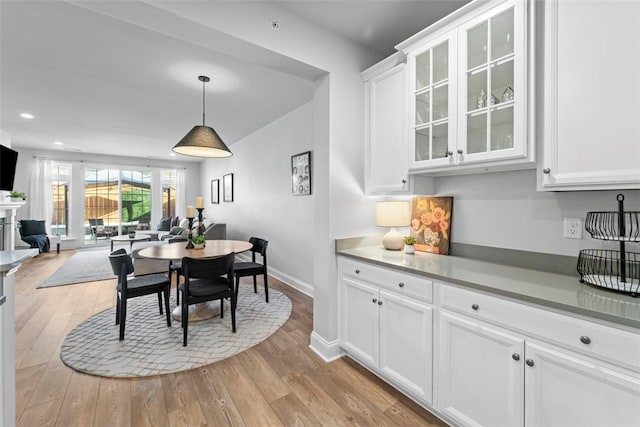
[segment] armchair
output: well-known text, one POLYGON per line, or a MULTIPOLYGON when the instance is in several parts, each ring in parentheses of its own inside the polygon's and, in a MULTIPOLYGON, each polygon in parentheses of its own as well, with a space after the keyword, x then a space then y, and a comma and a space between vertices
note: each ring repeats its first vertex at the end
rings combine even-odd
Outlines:
POLYGON ((108 239, 112 236, 113 232, 112 228, 105 226, 102 218, 96 219, 88 219, 92 237, 96 243, 99 237, 103 237, 104 239, 108 239))
POLYGON ((49 252, 50 248, 50 241, 47 235, 44 220, 19 220, 19 232, 22 240, 30 245, 31 248, 38 248, 40 253, 49 252))

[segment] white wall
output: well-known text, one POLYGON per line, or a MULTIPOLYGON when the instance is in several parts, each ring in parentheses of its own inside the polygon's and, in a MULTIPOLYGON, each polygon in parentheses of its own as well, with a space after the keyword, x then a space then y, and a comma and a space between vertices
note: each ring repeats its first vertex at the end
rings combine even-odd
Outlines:
MULTIPOLYGON (((84 165, 93 166, 97 165, 117 168, 121 166, 138 167, 158 171, 162 168, 170 169, 179 168, 186 168, 187 200, 193 200, 194 204, 199 191, 200 163, 194 162, 182 162, 176 157, 177 161, 170 161, 113 156, 105 156, 93 154, 58 151, 33 150, 25 147, 21 147, 15 140, 13 149, 19 152, 14 185, 15 190, 27 193, 27 204, 18 211, 18 219, 28 219, 29 211, 29 185, 34 164, 34 157, 43 157, 55 161, 72 163, 72 191, 70 203, 70 235, 76 236, 76 246, 82 246, 84 242, 84 219, 83 215, 84 207, 84 200, 81 193, 76 192, 75 188, 82 188, 84 180, 84 165)), ((159 212, 152 219, 152 229, 159 220, 159 212)))
POLYGON ((608 244, 593 239, 585 232, 582 240, 563 238, 564 217, 585 218, 588 211, 616 211, 618 207, 616 197, 619 192, 625 195, 625 210, 640 210, 640 190, 608 191, 544 192, 536 192, 536 174, 534 170, 523 171, 482 174, 440 178, 435 179, 436 190, 439 195, 454 195, 452 234, 452 241, 487 246, 565 255, 577 257, 579 249, 604 247, 608 244))
POLYGON ((268 240, 268 267, 270 273, 308 294, 313 293, 313 253, 309 249, 314 229, 314 196, 293 196, 291 185, 291 155, 313 149, 313 103, 307 103, 231 146, 232 157, 221 159, 209 159, 202 162, 201 193, 205 200, 204 216, 210 221, 227 223, 227 235, 229 239, 246 240, 253 235, 268 240), (223 174, 234 173, 234 202, 223 202, 223 174), (220 179, 220 204, 210 204, 210 188, 212 179, 220 179))

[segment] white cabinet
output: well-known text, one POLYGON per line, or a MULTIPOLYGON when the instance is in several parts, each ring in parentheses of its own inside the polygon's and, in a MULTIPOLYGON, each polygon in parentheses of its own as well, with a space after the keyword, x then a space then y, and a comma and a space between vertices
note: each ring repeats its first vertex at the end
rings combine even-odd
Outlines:
POLYGON ((439 329, 436 388, 437 392, 437 409, 460 425, 470 426, 523 425, 527 427, 580 426, 640 426, 640 370, 638 354, 640 350, 640 334, 544 310, 446 284, 437 284, 440 296, 439 329))
POLYGON ((547 0, 544 4, 544 102, 543 152, 538 167, 538 188, 544 190, 640 189, 640 61, 640 2, 634 1, 613 2, 602 0, 582 2, 547 0))
POLYGON ((340 259, 339 339, 341 347, 357 360, 406 393, 420 402, 430 404, 432 399, 432 328, 433 308, 425 301, 430 301, 431 282, 426 279, 419 279, 414 276, 389 271, 369 264, 340 259))
MULTIPOLYGON (((398 53, 363 72, 365 91, 365 194, 410 194, 413 190, 414 178, 409 176, 406 153, 407 149, 407 135, 406 70, 404 55, 398 53)), ((431 192, 432 181, 426 178, 416 178, 419 192, 431 192)))
POLYGON ((438 389, 440 410, 449 417, 462 425, 507 426, 522 426, 524 411, 524 338, 512 334, 470 318, 443 311, 440 315, 440 334, 438 368, 438 389))
POLYGON ((640 426, 640 375, 629 370, 622 369, 596 359, 573 353, 551 345, 528 342, 526 346, 525 391, 525 425, 545 427, 562 426, 640 426))
POLYGON ((503 170, 534 166, 535 156, 533 132, 534 128, 533 101, 533 40, 532 36, 533 2, 522 0, 513 0, 474 4, 475 9, 454 20, 442 29, 427 30, 398 46, 406 53, 410 74, 409 109, 412 131, 409 138, 410 171, 416 173, 460 173, 479 170, 503 170))

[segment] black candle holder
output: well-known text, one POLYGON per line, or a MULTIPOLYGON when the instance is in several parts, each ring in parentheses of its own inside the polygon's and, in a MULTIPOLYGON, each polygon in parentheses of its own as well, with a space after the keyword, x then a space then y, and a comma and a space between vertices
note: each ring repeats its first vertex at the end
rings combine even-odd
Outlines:
POLYGON ((189 223, 188 236, 188 242, 186 246, 186 249, 193 249, 194 247, 194 245, 192 241, 192 229, 194 218, 195 217, 187 217, 189 223))
POLYGON ((204 208, 196 208, 198 211, 198 227, 197 231, 198 235, 202 235, 204 233, 203 218, 203 212, 204 208))

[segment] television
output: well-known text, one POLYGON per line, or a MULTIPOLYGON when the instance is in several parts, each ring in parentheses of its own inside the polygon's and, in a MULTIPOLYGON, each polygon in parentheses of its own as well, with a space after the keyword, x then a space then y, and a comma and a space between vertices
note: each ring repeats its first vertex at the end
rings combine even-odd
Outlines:
POLYGON ((18 155, 18 152, 2 145, 0 145, 0 190, 13 191, 14 180, 18 155))

